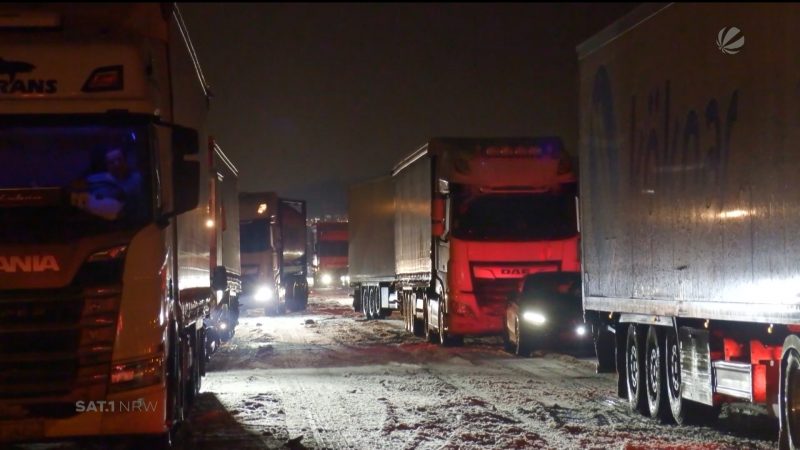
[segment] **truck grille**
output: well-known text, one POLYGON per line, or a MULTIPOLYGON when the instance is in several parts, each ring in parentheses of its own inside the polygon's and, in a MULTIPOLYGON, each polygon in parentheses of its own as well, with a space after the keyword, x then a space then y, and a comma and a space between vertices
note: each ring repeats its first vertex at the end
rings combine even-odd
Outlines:
POLYGON ((505 311, 508 295, 516 290, 521 279, 517 278, 495 279, 485 279, 473 278, 473 284, 474 292, 479 307, 488 315, 497 315, 501 316, 505 314, 505 311))
POLYGON ((109 372, 121 292, 119 285, 101 288, 81 288, 75 287, 53 290, 21 291, 8 291, 0 293, 0 400, 12 400, 23 405, 40 403, 72 401, 87 397, 101 398, 105 393, 109 372))

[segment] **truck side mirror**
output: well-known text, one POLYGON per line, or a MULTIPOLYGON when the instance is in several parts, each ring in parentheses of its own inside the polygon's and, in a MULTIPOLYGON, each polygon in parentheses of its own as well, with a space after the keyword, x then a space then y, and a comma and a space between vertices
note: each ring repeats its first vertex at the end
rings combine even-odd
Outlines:
POLYGON ((211 283, 213 290, 218 291, 223 291, 227 289, 228 280, 226 267, 222 266, 216 266, 212 273, 212 278, 211 283))
POLYGON ((199 202, 200 164, 198 157, 199 147, 198 131, 173 124, 172 128, 173 174, 174 195, 173 214, 180 214, 196 208, 199 202))

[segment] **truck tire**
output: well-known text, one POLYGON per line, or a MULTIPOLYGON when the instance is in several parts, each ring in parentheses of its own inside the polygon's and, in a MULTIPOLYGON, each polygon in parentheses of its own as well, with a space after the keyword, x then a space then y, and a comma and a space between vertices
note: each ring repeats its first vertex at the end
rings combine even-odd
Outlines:
POLYGON ((424 328, 425 324, 424 318, 419 320, 416 316, 416 302, 417 304, 416 294, 411 293, 406 296, 407 299, 409 299, 409 307, 412 326, 412 332, 415 336, 419 337, 423 337, 425 334, 424 328))
POLYGON ((666 364, 664 346, 665 346, 662 327, 653 326, 649 326, 646 337, 645 350, 645 366, 646 390, 649 416, 658 418, 666 422, 671 415, 667 399, 665 369, 666 364))
POLYGON ((800 449, 800 347, 795 336, 789 335, 784 345, 784 355, 781 367, 779 404, 780 408, 780 421, 779 444, 780 448, 791 450, 800 449))
POLYGON ((664 330, 665 368, 664 372, 666 393, 670 409, 670 417, 677 425, 690 424, 701 424, 705 422, 713 422, 719 414, 719 407, 709 407, 681 397, 681 363, 680 346, 675 328, 671 327, 664 330))
POLYGON ((438 315, 437 319, 439 330, 439 344, 446 347, 451 346, 458 346, 463 344, 463 336, 452 336, 449 332, 445 331, 444 314, 442 305, 440 300, 439 302, 438 315))
POLYGON ((514 348, 514 352, 517 356, 524 357, 529 357, 532 350, 523 338, 522 331, 520 324, 519 317, 515 317, 515 328, 516 342, 514 348))
POLYGON ((400 302, 402 314, 404 322, 404 329, 408 332, 412 332, 413 328, 413 318, 409 311, 409 306, 410 302, 406 299, 402 292, 398 294, 398 298, 400 302))
POLYGON ((640 412, 644 415, 648 414, 647 398, 645 392, 645 373, 644 360, 643 356, 644 340, 639 326, 632 323, 628 325, 625 352, 625 359, 626 377, 627 397, 631 410, 640 412))
POLYGON ((513 352, 513 346, 511 342, 508 328, 506 324, 504 322, 503 331, 503 347, 506 352, 511 353, 513 352))
MULTIPOLYGON (((430 306, 429 299, 424 294, 423 299, 425 313, 424 311, 425 323, 425 337, 428 342, 433 343, 437 343, 439 340, 439 333, 434 332, 432 329, 432 324, 430 318, 430 306)), ((438 331, 441 332, 441 329, 438 331)))

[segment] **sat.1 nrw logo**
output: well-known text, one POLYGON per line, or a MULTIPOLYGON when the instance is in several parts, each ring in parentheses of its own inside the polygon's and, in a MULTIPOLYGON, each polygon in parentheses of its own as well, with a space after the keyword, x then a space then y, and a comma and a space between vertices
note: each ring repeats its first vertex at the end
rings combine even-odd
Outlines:
POLYGON ((726 54, 735 54, 742 50, 745 42, 745 38, 738 27, 724 27, 719 31, 716 43, 719 50, 726 54))

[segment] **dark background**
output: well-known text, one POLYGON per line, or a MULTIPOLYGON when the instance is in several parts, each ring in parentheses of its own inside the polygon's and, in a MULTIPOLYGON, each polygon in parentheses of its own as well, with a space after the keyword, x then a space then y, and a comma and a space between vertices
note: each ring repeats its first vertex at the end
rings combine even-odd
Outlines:
POLYGON ((634 8, 635 4, 267 4, 179 4, 212 90, 211 132, 240 170, 240 191, 276 191, 283 197, 308 199, 309 217, 345 213, 347 184, 387 173, 395 163, 434 136, 504 136, 561 135, 570 154, 577 154, 577 62, 575 46, 634 8))

